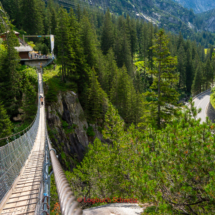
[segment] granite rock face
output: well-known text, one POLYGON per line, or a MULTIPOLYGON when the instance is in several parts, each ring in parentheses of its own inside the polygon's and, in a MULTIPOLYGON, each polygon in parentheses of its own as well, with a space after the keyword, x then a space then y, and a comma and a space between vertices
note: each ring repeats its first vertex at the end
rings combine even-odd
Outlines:
POLYGON ((47 106, 47 116, 46 114, 48 125, 48 130, 54 149, 55 147, 59 155, 59 159, 66 169, 72 170, 75 164, 74 159, 80 162, 83 158, 85 150, 89 143, 87 132, 88 124, 84 115, 84 112, 78 99, 78 96, 72 91, 64 92, 65 93, 60 92, 57 97, 57 102, 47 106))
POLYGON ((189 9, 191 8, 196 13, 201 13, 212 9, 215 8, 215 1, 213 0, 173 0, 175 1, 182 5, 183 6, 189 9))
POLYGON ((46 106, 46 116, 48 124, 48 130, 49 136, 52 142, 53 147, 56 149, 59 156, 59 160, 65 169, 72 171, 73 167, 75 167, 76 163, 82 161, 85 151, 91 141, 92 144, 96 137, 97 138, 104 142, 106 141, 103 138, 101 133, 96 125, 92 124, 89 125, 85 116, 84 111, 79 101, 78 96, 75 92, 71 91, 65 92, 59 92, 57 96, 57 102, 54 102, 46 106), (88 136, 87 131, 89 126, 92 126, 95 136, 88 136))
POLYGON ((215 121, 215 111, 212 105, 210 104, 212 103, 209 103, 207 108, 206 113, 208 117, 211 121, 213 124, 215 121))

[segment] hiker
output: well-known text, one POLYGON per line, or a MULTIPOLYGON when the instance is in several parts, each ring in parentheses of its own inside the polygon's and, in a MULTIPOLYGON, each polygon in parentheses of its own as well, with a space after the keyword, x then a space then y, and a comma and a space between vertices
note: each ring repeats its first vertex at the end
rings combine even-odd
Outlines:
POLYGON ((40 95, 40 100, 42 106, 43 104, 43 97, 44 96, 40 95))

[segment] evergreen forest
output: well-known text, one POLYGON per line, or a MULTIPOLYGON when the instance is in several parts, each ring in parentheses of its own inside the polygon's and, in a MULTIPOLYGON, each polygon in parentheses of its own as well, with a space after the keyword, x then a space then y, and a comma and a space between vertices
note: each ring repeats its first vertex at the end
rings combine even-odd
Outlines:
MULTIPOLYGON (((75 196, 83 198, 104 198, 108 197, 137 198, 139 203, 149 203, 153 204, 143 214, 215 214, 215 208, 215 149, 214 124, 207 118, 206 122, 201 122, 196 116, 201 110, 195 107, 192 97, 212 87, 215 79, 215 67, 214 38, 212 34, 208 32, 196 33, 185 39, 182 32, 175 34, 158 27, 149 22, 133 18, 126 14, 118 16, 107 9, 105 12, 79 6, 70 9, 61 7, 52 0, 45 1, 39 0, 1 0, 0 9, 7 12, 7 16, 0 14, 1 19, 0 28, 1 34, 8 31, 6 41, 0 40, 0 138, 16 133, 29 126, 34 119, 37 108, 37 76, 36 69, 20 65, 18 52, 14 49, 18 42, 13 30, 17 31, 22 35, 40 35, 51 34, 55 35, 55 46, 54 50, 56 57, 57 73, 49 69, 44 69, 44 77, 52 76, 46 83, 45 93, 47 106, 57 101, 58 91, 73 91, 78 94, 79 101, 84 111, 88 124, 95 125, 102 134, 105 143, 97 138, 89 144, 81 161, 74 157, 73 170, 63 164, 65 172, 75 196), (22 111, 22 123, 14 123, 14 117, 22 111)), ((50 42, 47 38, 24 41, 34 46, 34 50, 40 50, 45 54, 49 53, 50 42)), ((58 201, 56 187, 53 186, 51 204, 52 214, 59 214, 58 201)), ((67 158, 63 158, 60 146, 55 145, 61 155, 59 160, 63 163, 67 158)), ((93 206, 89 204, 82 204, 83 208, 93 206)))

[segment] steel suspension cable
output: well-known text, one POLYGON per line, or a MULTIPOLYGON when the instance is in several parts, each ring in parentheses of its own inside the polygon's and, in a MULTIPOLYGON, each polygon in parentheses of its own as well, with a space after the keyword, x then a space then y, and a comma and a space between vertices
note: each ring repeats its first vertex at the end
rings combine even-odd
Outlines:
MULTIPOLYGON (((57 158, 56 154, 56 150, 53 148, 52 147, 51 142, 48 135, 47 126, 45 126, 46 130, 46 137, 51 160, 52 167, 54 175, 56 187, 57 187, 57 191, 59 199, 60 206, 62 214, 63 215, 81 215, 83 214, 82 209, 79 208, 79 204, 76 200, 63 170, 59 161, 57 158)), ((43 80, 42 82, 42 90, 43 88, 43 80)), ((45 106, 45 98, 44 100, 44 108, 45 106)), ((46 112, 45 114, 45 120, 46 118, 46 112)))

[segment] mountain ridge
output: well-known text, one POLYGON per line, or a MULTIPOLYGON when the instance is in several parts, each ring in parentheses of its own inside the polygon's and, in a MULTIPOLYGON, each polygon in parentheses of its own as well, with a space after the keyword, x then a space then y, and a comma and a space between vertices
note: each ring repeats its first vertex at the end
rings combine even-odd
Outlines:
POLYGON ((180 4, 184 7, 190 9, 194 9, 192 10, 196 13, 200 13, 208 11, 215 8, 215 1, 213 0, 202 0, 204 1, 200 0, 173 0, 176 2, 180 4))

